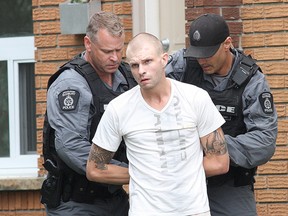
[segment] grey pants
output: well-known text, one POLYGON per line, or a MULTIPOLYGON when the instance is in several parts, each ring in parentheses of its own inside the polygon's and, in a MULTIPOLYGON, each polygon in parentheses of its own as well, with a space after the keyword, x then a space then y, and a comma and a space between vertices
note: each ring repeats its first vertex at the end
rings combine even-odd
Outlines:
POLYGON ((234 183, 232 179, 223 185, 211 187, 208 186, 208 194, 211 216, 257 216, 256 205, 254 194, 250 185, 237 187, 234 187, 234 183))
POLYGON ((127 194, 123 192, 123 193, 117 195, 111 198, 107 199, 95 199, 94 203, 92 204, 80 203, 72 201, 65 202, 61 202, 60 206, 56 208, 50 209, 46 208, 46 210, 47 216, 126 216, 128 215, 129 207, 128 196, 127 194))

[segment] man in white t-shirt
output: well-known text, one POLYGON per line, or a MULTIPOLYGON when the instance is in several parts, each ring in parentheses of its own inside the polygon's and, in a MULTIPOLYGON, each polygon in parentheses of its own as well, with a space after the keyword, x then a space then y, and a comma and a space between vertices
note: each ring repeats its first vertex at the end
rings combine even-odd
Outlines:
POLYGON ((229 158, 226 144, 221 126, 224 120, 212 102, 207 92, 195 86, 179 82, 165 77, 165 68, 168 58, 168 54, 164 53, 161 41, 153 35, 146 33, 140 33, 132 39, 128 45, 126 54, 133 76, 139 85, 126 92, 110 102, 98 126, 93 142, 87 164, 87 179, 94 181, 112 184, 129 184, 130 207, 129 215, 134 216, 171 216, 210 215, 206 186, 206 176, 219 175, 227 172, 229 167, 229 158), (108 163, 121 142, 122 136, 127 146, 127 156, 129 160, 129 169, 108 163))

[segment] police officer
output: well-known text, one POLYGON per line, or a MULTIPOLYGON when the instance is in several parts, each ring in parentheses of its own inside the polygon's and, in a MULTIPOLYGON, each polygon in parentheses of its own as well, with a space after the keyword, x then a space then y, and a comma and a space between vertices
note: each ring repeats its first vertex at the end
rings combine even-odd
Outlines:
MULTIPOLYGON (((91 144, 91 140, 106 106, 112 99, 136 85, 129 68, 122 60, 122 53, 124 46, 124 29, 119 17, 112 13, 106 12, 99 12, 91 16, 84 39, 85 51, 64 65, 49 79, 47 97, 47 113, 44 125, 44 141, 43 152, 45 161, 44 166, 48 171, 48 177, 44 182, 41 191, 42 196, 41 202, 45 204, 47 215, 62 215, 109 216, 123 216, 128 215, 129 206, 127 193, 123 190, 122 186, 109 185, 91 182, 86 179, 86 164, 91 144)), ((127 162, 124 143, 111 162, 121 166, 127 166, 127 162)))
POLYGON ((196 85, 204 89, 208 92, 214 103, 227 122, 222 126, 224 132, 230 157, 230 168, 228 173, 223 175, 207 178, 208 195, 212 216, 253 216, 257 215, 255 198, 253 189, 254 183, 254 176, 258 166, 266 163, 274 155, 277 132, 277 116, 273 101, 273 97, 264 75, 259 67, 252 58, 233 48, 228 26, 224 19, 220 16, 215 14, 204 14, 193 21, 189 29, 190 46, 187 50, 182 49, 170 56, 170 60, 166 67, 166 75, 184 82, 196 85))

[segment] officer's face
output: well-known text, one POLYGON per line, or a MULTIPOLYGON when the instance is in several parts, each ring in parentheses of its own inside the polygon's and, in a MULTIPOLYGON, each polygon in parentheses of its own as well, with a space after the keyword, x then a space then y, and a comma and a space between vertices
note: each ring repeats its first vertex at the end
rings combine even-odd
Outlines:
POLYGON ((231 55, 230 49, 231 41, 229 37, 229 40, 227 39, 222 43, 217 51, 212 57, 206 58, 201 58, 197 59, 198 63, 200 64, 202 68, 204 73, 209 75, 213 74, 222 75, 222 76, 227 75, 227 74, 230 70, 231 66, 230 61, 228 61, 228 55, 231 55))
POLYGON ((106 29, 100 29, 96 36, 96 40, 92 40, 88 37, 86 35, 84 40, 87 53, 86 56, 87 60, 92 64, 98 73, 113 73, 117 70, 122 59, 122 53, 124 46, 124 34, 119 37, 111 35, 106 29))

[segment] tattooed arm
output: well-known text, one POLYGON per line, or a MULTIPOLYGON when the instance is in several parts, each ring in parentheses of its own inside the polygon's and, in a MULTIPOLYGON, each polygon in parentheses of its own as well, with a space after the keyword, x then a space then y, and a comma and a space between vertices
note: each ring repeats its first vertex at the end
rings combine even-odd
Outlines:
POLYGON ((89 157, 87 162, 86 173, 88 180, 97 182, 120 185, 129 183, 129 177, 128 168, 115 165, 109 163, 113 157, 114 153, 106 150, 100 147, 93 143, 90 150, 89 157))
POLYGON ((200 138, 202 146, 203 146, 205 156, 204 157, 204 161, 203 161, 205 172, 207 177, 226 173, 229 169, 229 157, 228 153, 227 146, 223 132, 221 128, 218 128, 218 129, 211 133, 201 138, 200 138))

